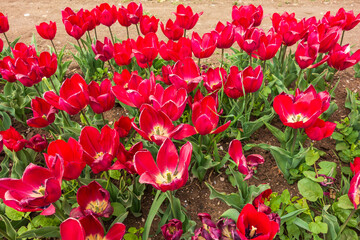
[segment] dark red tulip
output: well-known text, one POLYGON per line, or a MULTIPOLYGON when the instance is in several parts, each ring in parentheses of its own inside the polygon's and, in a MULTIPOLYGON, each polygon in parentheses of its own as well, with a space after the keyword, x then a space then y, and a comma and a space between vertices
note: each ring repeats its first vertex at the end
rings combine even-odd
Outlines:
POLYGON ((226 26, 219 21, 217 25, 216 26, 215 31, 212 31, 218 34, 215 34, 217 41, 217 48, 222 49, 226 49, 231 47, 235 41, 235 33, 234 26, 228 22, 226 26))
POLYGON ((305 129, 305 132, 310 139, 315 141, 319 141, 323 139, 324 138, 330 137, 334 131, 336 127, 336 123, 328 122, 326 122, 320 119, 317 119, 314 124, 309 127, 305 129))
POLYGON ((115 158, 118 152, 120 141, 119 137, 115 129, 111 129, 107 124, 101 129, 100 133, 96 128, 88 126, 82 129, 80 134, 79 141, 84 151, 84 159, 86 163, 90 166, 94 174, 109 170, 112 164, 113 159, 115 158))
POLYGON ((165 27, 164 24, 161 22, 160 21, 160 26, 164 35, 170 40, 175 41, 179 40, 182 36, 183 36, 184 32, 183 28, 180 27, 176 21, 174 23, 170 18, 166 23, 165 27))
POLYGON ((279 34, 275 33, 275 32, 274 28, 271 28, 268 32, 267 34, 261 34, 260 39, 260 43, 259 47, 253 54, 257 55, 259 59, 263 61, 271 59, 275 56, 282 44, 282 38, 279 34))
POLYGON ((41 74, 47 78, 50 78, 56 72, 58 64, 57 60, 57 56, 55 53, 51 54, 51 56, 49 52, 42 52, 39 57, 38 59, 40 70, 43 73, 41 74))
MULTIPOLYGON (((95 11, 94 8, 92 11, 86 10, 84 10, 83 14, 83 18, 87 25, 88 26, 87 31, 92 31, 90 30, 96 29, 94 28, 100 24, 100 19, 98 22, 94 12, 101 11, 96 8, 95 7, 95 11)), ((99 14, 100 16, 100 13, 96 13, 99 14)))
POLYGON ((355 157, 353 163, 350 163, 350 168, 354 175, 359 172, 360 172, 360 157, 355 157))
POLYGON ((37 152, 41 152, 47 148, 48 144, 47 140, 45 135, 36 134, 36 135, 29 139, 24 147, 29 148, 37 152))
POLYGON ((342 46, 338 44, 336 44, 333 49, 329 52, 329 56, 330 56, 327 61, 328 65, 331 67, 341 71, 345 69, 353 66, 359 62, 360 60, 360 49, 351 55, 350 54, 350 46, 349 44, 342 46))
POLYGON ((253 52, 259 48, 260 44, 260 37, 263 33, 263 30, 258 28, 248 28, 243 36, 241 35, 238 36, 237 42, 241 49, 243 50, 250 55, 253 52))
POLYGON ((35 97, 31 102, 31 109, 33 112, 33 118, 31 118, 27 120, 27 124, 31 127, 38 128, 43 128, 49 125, 55 121, 55 113, 57 113, 57 109, 43 99, 38 97, 35 97))
POLYGON ((298 22, 296 18, 295 17, 295 13, 291 13, 291 14, 284 12, 281 16, 277 13, 272 14, 272 23, 275 30, 278 33, 282 36, 283 41, 286 46, 291 46, 295 44, 302 36, 304 29, 304 21, 302 20, 298 22))
POLYGON ((106 79, 102 81, 100 85, 95 81, 93 81, 89 84, 88 88, 89 94, 89 104, 92 109, 96 114, 100 114, 104 112, 108 111, 114 107, 115 103, 115 97, 111 90, 112 84, 111 86, 111 81, 108 79, 106 79))
POLYGON ((156 34, 154 33, 148 33, 144 38, 140 36, 137 38, 136 42, 134 42, 132 51, 134 55, 136 58, 138 65, 143 68, 147 68, 147 67, 152 65, 152 62, 156 57, 158 55, 159 45, 158 39, 156 34))
POLYGON ((123 43, 115 43, 114 46, 114 59, 117 65, 122 66, 129 65, 131 62, 133 55, 132 49, 133 41, 132 39, 128 39, 130 40, 125 40, 121 42, 123 43))
POLYGON ((184 7, 185 6, 181 4, 177 6, 177 10, 174 14, 176 15, 176 21, 178 25, 182 28, 186 30, 191 30, 196 24, 199 18, 203 13, 203 12, 198 13, 194 14, 191 7, 190 6, 184 7))
POLYGON ((163 192, 176 190, 184 186, 188 179, 188 169, 190 162, 193 148, 190 142, 188 142, 180 149, 180 157, 173 142, 167 138, 160 147, 157 155, 156 164, 151 153, 147 150, 137 152, 134 157, 135 168, 140 177, 139 182, 142 183, 151 184, 154 188, 162 191, 163 192))
POLYGON ((47 153, 44 153, 45 161, 47 166, 50 167, 53 165, 55 160, 59 157, 63 160, 63 164, 64 170, 63 179, 67 181, 73 180, 78 178, 86 165, 85 161, 83 159, 83 149, 79 143, 74 139, 70 137, 67 143, 63 140, 56 140, 50 143, 47 150, 47 153))
POLYGON ((0 73, 3 79, 4 79, 9 82, 13 82, 17 81, 16 75, 15 74, 13 70, 13 65, 14 67, 15 60, 9 56, 5 56, 1 61, 0 59, 0 73))
POLYGON ((78 207, 73 209, 70 213, 70 217, 78 218, 89 215, 92 215, 96 217, 105 217, 107 218, 111 216, 114 210, 110 203, 110 196, 109 192, 105 189, 96 181, 93 181, 87 185, 84 185, 79 188, 76 195, 77 199, 78 207))
POLYGON ((58 109, 66 111, 69 115, 75 115, 77 114, 88 105, 89 101, 88 86, 83 78, 79 74, 75 74, 70 78, 66 79, 63 83, 60 89, 59 96, 54 93, 53 91, 49 91, 44 93, 44 99, 52 105, 58 109))
POLYGON ((162 233, 165 240, 179 240, 183 233, 182 227, 182 223, 180 220, 176 219, 170 219, 167 224, 163 225, 161 228, 162 233))
POLYGON ((250 27, 256 27, 260 25, 262 21, 263 15, 263 9, 261 5, 260 4, 257 8, 252 4, 248 5, 243 5, 238 7, 234 5, 232 9, 232 14, 233 24, 242 26, 245 30, 246 29, 250 27))
POLYGON ((69 8, 66 8, 66 9, 62 11, 63 23, 64 23, 66 32, 77 40, 79 40, 88 29, 88 27, 89 23, 83 18, 83 9, 81 9, 76 13, 69 8))
POLYGON ((190 39, 181 37, 178 42, 173 42, 175 41, 170 40, 166 43, 163 41, 161 41, 159 51, 160 55, 164 60, 168 61, 172 60, 176 62, 180 60, 182 60, 189 57, 191 58, 192 56, 191 43, 190 39))
POLYGON ((10 128, 4 131, 0 131, 0 135, 2 135, 3 144, 11 151, 13 151, 17 152, 23 149, 25 145, 28 142, 23 137, 14 127, 10 126, 10 128))
POLYGON ((319 40, 320 44, 319 51, 321 53, 326 53, 333 49, 333 48, 340 38, 341 34, 341 28, 339 27, 333 27, 329 28, 327 25, 323 24, 319 24, 317 27, 317 31, 319 34, 319 40))
POLYGON ((9 25, 7 16, 6 16, 2 13, 0 11, 0 33, 4 33, 8 31, 9 29, 9 25))
POLYGON ((217 223, 216 226, 221 232, 221 237, 220 239, 224 240, 239 239, 238 233, 236 231, 236 224, 234 220, 229 218, 220 218, 217 223))
POLYGON ((55 208, 52 204, 60 198, 61 194, 61 186, 63 171, 63 167, 61 159, 57 157, 50 169, 44 168, 30 163, 26 168, 21 179, 4 178, 0 179, 0 197, 3 201, 4 204, 20 212, 31 212, 42 211, 41 215, 51 215, 55 213, 55 208))
POLYGON ((227 73, 225 69, 219 67, 214 69, 210 68, 209 68, 207 72, 202 74, 203 78, 204 86, 209 93, 211 93, 217 91, 223 87, 227 78, 227 73))
POLYGON ((104 229, 101 223, 96 217, 92 215, 88 215, 79 219, 71 218, 66 219, 63 223, 60 224, 60 234, 62 240, 87 240, 94 239, 119 240, 123 239, 123 237, 126 231, 126 226, 122 223, 115 223, 108 231, 106 235, 104 233, 104 229))
POLYGON ((201 59, 210 57, 214 52, 216 48, 216 35, 213 33, 205 33, 201 38, 198 33, 194 32, 193 31, 191 42, 191 47, 195 57, 201 59))
POLYGON ((43 74, 40 67, 38 63, 38 60, 34 58, 27 58, 27 59, 18 57, 20 58, 15 59, 15 62, 12 70, 15 75, 16 79, 20 82, 26 87, 30 87, 42 81, 42 78, 43 74))
POLYGON ((140 30, 143 35, 145 35, 151 32, 156 33, 158 29, 158 27, 159 19, 158 19, 153 16, 151 17, 147 15, 143 15, 140 21, 140 30))
POLYGON ((132 119, 126 116, 121 116, 118 121, 117 120, 114 124, 114 128, 118 133, 119 137, 122 138, 126 137, 129 133, 132 127, 131 122, 133 122, 134 118, 132 119))
POLYGON ((193 240, 220 240, 222 236, 221 230, 217 228, 216 224, 211 220, 211 216, 207 213, 199 213, 198 216, 202 224, 202 227, 197 229, 194 232, 194 236, 190 239, 193 240))
POLYGON ((143 15, 143 8, 141 3, 137 4, 134 2, 130 2, 126 8, 123 6, 122 5, 119 9, 118 16, 118 20, 121 25, 126 27, 130 26, 132 24, 138 24, 143 15))
POLYGON ((355 209, 357 209, 360 203, 360 172, 357 172, 353 178, 351 179, 350 184, 350 188, 348 192, 348 196, 350 200, 353 204, 355 209))
POLYGON ((52 40, 53 40, 55 36, 57 31, 56 22, 49 21, 51 22, 49 23, 43 22, 36 26, 36 29, 38 33, 43 39, 52 40))
POLYGON ((117 159, 115 163, 112 167, 112 169, 116 169, 118 170, 123 169, 127 171, 128 173, 132 174, 136 174, 136 172, 134 164, 134 156, 138 151, 142 151, 143 149, 143 144, 142 142, 138 142, 132 146, 129 150, 126 150, 124 146, 120 144, 118 155, 116 157, 117 159))
POLYGON ((96 60, 100 59, 100 60, 104 62, 108 61, 113 58, 114 54, 114 47, 111 41, 111 40, 106 37, 104 39, 104 43, 103 43, 98 40, 96 41, 96 45, 94 44, 92 44, 92 49, 96 56, 95 57, 96 60))
POLYGON ((121 26, 128 27, 132 24, 130 21, 130 19, 128 17, 128 10, 124 7, 123 6, 118 9, 118 16, 117 14, 118 22, 119 22, 121 26))
POLYGON ((100 17, 100 23, 108 27, 109 27, 115 23, 117 19, 117 7, 114 5, 111 6, 107 3, 103 3, 96 7, 101 12, 100 17))
POLYGON ((307 39, 303 39, 299 44, 295 53, 295 59, 301 69, 304 69, 308 67, 312 64, 313 64, 317 57, 319 52, 320 43, 319 42, 319 35, 316 29, 313 29, 309 34, 307 39))

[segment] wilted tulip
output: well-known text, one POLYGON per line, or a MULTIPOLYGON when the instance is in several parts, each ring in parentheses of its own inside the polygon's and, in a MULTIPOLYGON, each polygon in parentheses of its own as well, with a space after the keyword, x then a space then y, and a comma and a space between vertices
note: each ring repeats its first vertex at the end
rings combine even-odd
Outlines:
POLYGON ((43 39, 52 40, 53 40, 55 36, 57 31, 56 22, 49 21, 51 22, 49 23, 43 22, 38 25, 36 25, 36 29, 38 33, 43 39))
POLYGON ((182 223, 180 220, 176 219, 170 219, 168 223, 162 226, 161 229, 163 236, 165 239, 166 240, 179 240, 182 235, 183 232, 182 227, 182 223))
POLYGON ((204 240, 202 239, 209 240, 220 240, 222 236, 221 231, 221 230, 217 228, 216 224, 211 220, 211 216, 207 213, 199 213, 198 216, 203 226, 200 228, 195 230, 194 235, 191 239, 192 240, 204 240))
POLYGON ((134 156, 138 151, 142 151, 143 149, 143 144, 142 142, 138 142, 132 146, 129 150, 126 150, 124 146, 120 143, 119 149, 118 153, 116 157, 117 159, 115 163, 111 168, 112 169, 116 169, 118 170, 123 169, 129 173, 132 174, 136 174, 136 172, 134 164, 134 156))

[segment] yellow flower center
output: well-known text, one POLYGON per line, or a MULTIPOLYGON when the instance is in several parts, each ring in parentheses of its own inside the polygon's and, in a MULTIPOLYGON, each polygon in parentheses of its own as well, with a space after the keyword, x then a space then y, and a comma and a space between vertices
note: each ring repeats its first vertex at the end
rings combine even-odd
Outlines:
POLYGON ((151 136, 155 135, 167 137, 169 136, 168 132, 161 126, 157 125, 159 126, 155 126, 153 129, 153 130, 150 135, 151 136))
POLYGON ((291 123, 300 122, 300 121, 304 122, 308 121, 309 118, 306 117, 299 113, 300 114, 294 115, 290 115, 287 119, 287 121, 291 123))
POLYGON ((85 240, 102 240, 103 239, 100 234, 94 234, 96 235, 91 235, 87 236, 85 240))
POLYGON ((95 158, 95 160, 103 156, 105 154, 103 152, 99 152, 99 154, 98 152, 94 158, 95 158))
POLYGON ((108 204, 107 201, 103 200, 104 201, 95 200, 97 201, 91 201, 86 207, 86 209, 92 210, 93 212, 98 214, 104 212, 108 204))
POLYGON ((45 195, 45 187, 42 185, 36 190, 31 191, 34 193, 30 195, 34 196, 32 197, 41 197, 45 195))
POLYGON ((168 171, 163 175, 160 173, 156 178, 156 183, 160 185, 166 183, 171 183, 173 180, 178 178, 177 173, 173 174, 172 172, 168 171))

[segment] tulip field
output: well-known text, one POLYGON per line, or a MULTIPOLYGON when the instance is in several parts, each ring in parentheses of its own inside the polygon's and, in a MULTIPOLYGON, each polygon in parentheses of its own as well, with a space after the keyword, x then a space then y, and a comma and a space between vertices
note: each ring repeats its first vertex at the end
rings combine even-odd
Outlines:
POLYGON ((152 239, 181 240, 245 240, 298 239, 354 240, 360 237, 360 100, 358 93, 360 73, 360 3, 348 0, 342 2, 310 0, 304 1, 178 1, 168 0, 150 1, 23 1, 15 0, 2 3, 0 10, 0 236, 4 239, 124 240, 152 239))

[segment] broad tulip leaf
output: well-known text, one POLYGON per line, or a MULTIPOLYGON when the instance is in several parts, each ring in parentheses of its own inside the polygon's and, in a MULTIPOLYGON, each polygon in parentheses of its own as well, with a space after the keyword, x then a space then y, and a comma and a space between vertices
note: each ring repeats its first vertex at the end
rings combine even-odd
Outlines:
POLYGON ((312 166, 320 157, 319 153, 313 149, 312 149, 307 152, 305 157, 305 161, 308 166, 312 166))
POLYGON ((340 227, 337 218, 333 215, 329 214, 327 210, 329 209, 330 205, 325 205, 322 211, 323 222, 327 224, 328 226, 328 232, 326 235, 327 239, 329 240, 336 239, 337 235, 338 231, 339 233, 340 227))
POLYGON ((25 238, 29 239, 36 238, 51 238, 49 237, 56 238, 60 238, 60 230, 58 226, 46 226, 48 227, 43 227, 38 229, 30 230, 22 234, 21 234, 20 238, 25 238))
POLYGON ((240 211, 245 204, 239 196, 239 195, 234 193, 228 194, 219 192, 214 189, 210 184, 206 183, 205 182, 206 186, 210 189, 210 195, 209 197, 211 200, 215 198, 218 198, 225 202, 225 203, 231 207, 235 208, 240 211))
POLYGON ((5 207, 5 215, 11 220, 16 221, 20 221, 23 217, 25 214, 22 212, 17 211, 14 209, 10 207, 6 206, 5 207))
POLYGON ((357 233, 353 230, 349 228, 345 228, 345 229, 342 233, 340 237, 340 240, 358 239, 359 239, 359 237, 357 233))
POLYGON ((338 206, 339 208, 348 209, 354 209, 354 206, 350 200, 347 194, 342 196, 338 199, 338 206))
POLYGON ((308 200, 314 202, 319 198, 321 198, 323 195, 323 191, 320 185, 317 183, 307 178, 302 178, 298 183, 298 187, 300 194, 308 200))
POLYGON ((240 214, 238 210, 232 208, 227 210, 221 215, 221 217, 228 218, 229 218, 235 221, 236 222, 240 214))

